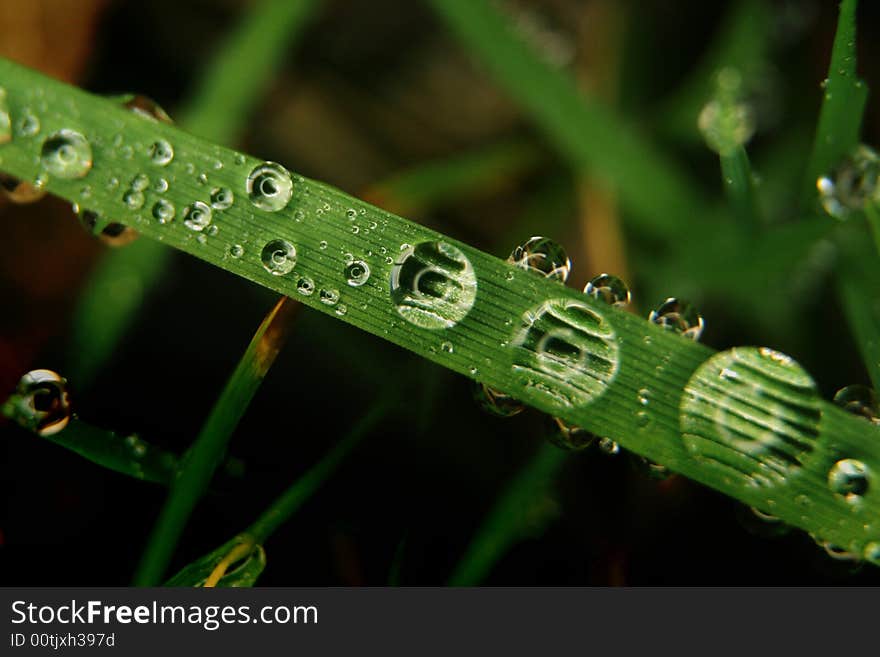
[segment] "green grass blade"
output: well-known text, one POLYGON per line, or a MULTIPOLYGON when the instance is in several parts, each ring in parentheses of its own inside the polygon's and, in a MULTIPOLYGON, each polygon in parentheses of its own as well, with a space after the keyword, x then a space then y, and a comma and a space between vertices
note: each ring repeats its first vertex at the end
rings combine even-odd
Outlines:
POLYGON ((860 266, 859 262, 865 263, 864 258, 852 257, 841 272, 838 283, 840 296, 851 331, 860 350, 862 358, 874 388, 880 391, 880 297, 877 292, 880 288, 880 273, 877 268, 860 266))
POLYGON ((567 454, 554 446, 548 444, 542 446, 527 466, 521 470, 503 491, 451 575, 447 584, 454 586, 473 586, 483 582, 499 559, 516 543, 526 537, 540 533, 553 517, 552 505, 547 502, 557 475, 565 461, 567 454))
POLYGON ((208 485, 218 464, 222 458, 229 439, 284 343, 297 303, 284 297, 273 309, 262 323, 214 406, 200 433, 181 464, 179 476, 173 484, 146 548, 134 580, 136 585, 143 586, 155 585, 162 577, 189 516, 208 485))
POLYGON ((557 150, 566 157, 575 169, 596 174, 615 188, 622 203, 642 229, 665 233, 704 216, 707 202, 697 188, 674 161, 665 156, 608 108, 580 92, 570 76, 546 63, 516 36, 509 22, 485 0, 431 0, 432 7, 460 40, 489 70, 515 101, 520 104, 557 150))
POLYGON ((827 77, 824 83, 824 95, 811 154, 807 168, 804 186, 804 199, 811 204, 815 203, 817 179, 831 170, 859 141, 861 124, 868 93, 867 86, 858 78, 856 66, 856 20, 857 0, 842 0, 827 77))
POLYGON ((735 213, 740 219, 743 225, 753 229, 760 225, 754 188, 754 180, 748 156, 744 147, 740 146, 730 152, 719 154, 723 185, 735 213))
POLYGON ((202 76, 196 91, 181 111, 181 123, 204 138, 223 143, 234 143, 242 129, 246 125, 255 105, 263 98, 266 90, 276 75, 285 54, 303 30, 318 4, 318 0, 262 0, 243 17, 202 76))
MULTIPOLYGON (((280 293, 298 298, 303 304, 386 339, 454 371, 512 395, 541 410, 618 442, 621 446, 854 552, 880 537, 880 487, 872 487, 856 510, 828 486, 828 472, 839 457, 859 458, 870 471, 880 472, 880 430, 820 399, 802 369, 770 352, 744 349, 719 353, 577 291, 518 268, 468 245, 370 205, 322 183, 297 175, 290 177, 291 195, 276 212, 266 208, 263 196, 249 197, 247 178, 266 163, 196 137, 173 126, 146 121, 110 102, 0 59, 0 84, 6 88, 14 126, 30 111, 39 114, 40 134, 17 133, 0 148, 0 170, 32 182, 54 161, 40 156, 48 137, 63 128, 85 134, 94 156, 84 179, 48 176, 46 190, 70 201, 79 199, 84 185, 91 187, 90 208, 135 228, 145 235, 280 293), (191 229, 183 220, 183 210, 195 202, 207 202, 214 186, 231 189, 236 202, 212 215, 213 235, 191 229), (130 181, 138 175, 167 177, 171 186, 162 196, 147 189, 144 205, 134 208, 123 201, 130 181), (151 160, 150 146, 161 138, 174 147, 174 160, 162 167, 151 160), (759 379, 744 387, 711 375, 719 361, 734 365, 721 370, 759 379), (296 258, 281 259, 292 271, 275 275, 277 239, 296 247, 296 258), (152 209, 162 199, 179 209, 174 221, 162 223, 153 218, 152 209), (351 258, 367 263, 371 275, 349 284, 351 258), (748 483, 766 469, 779 475, 779 467, 792 473, 764 483, 748 483), (132 157, 124 157, 113 139, 120 133, 132 157), (779 464, 773 455, 782 446, 787 457, 779 464), (787 435, 788 427, 798 427, 794 440, 787 435), (769 415, 756 417, 749 404, 769 415), (118 188, 109 183, 114 177, 123 181, 118 188), (800 446, 792 456, 789 440, 800 446), (751 397, 761 390, 762 404, 751 397)), ((278 189, 286 187, 286 171, 274 179, 278 189)))
MULTIPOLYGON (((103 467, 138 479, 168 485, 172 480, 177 468, 178 460, 176 455, 156 447, 135 435, 122 437, 110 431, 95 427, 74 417, 62 431, 43 438, 78 454, 87 460, 103 467)), ((14 421, 18 414, 15 409, 17 402, 16 395, 12 395, 2 407, 2 413, 14 421)))
POLYGON ((241 588, 254 586, 266 563, 266 555, 261 546, 251 544, 245 537, 235 537, 218 548, 189 564, 165 582, 164 587, 234 587, 241 588), (222 567, 223 571, 218 571, 218 567, 222 567))
MULTIPOLYGON (((295 43, 317 4, 317 0, 262 0, 244 16, 208 67, 196 92, 181 112, 181 124, 206 138, 223 143, 233 143, 276 73, 286 51, 295 43)), ((103 257, 84 288, 71 323, 71 362, 67 372, 83 387, 88 386, 112 354, 133 323, 145 297, 155 288, 167 268, 172 252, 151 240, 139 240, 123 249, 111 249, 103 257)))

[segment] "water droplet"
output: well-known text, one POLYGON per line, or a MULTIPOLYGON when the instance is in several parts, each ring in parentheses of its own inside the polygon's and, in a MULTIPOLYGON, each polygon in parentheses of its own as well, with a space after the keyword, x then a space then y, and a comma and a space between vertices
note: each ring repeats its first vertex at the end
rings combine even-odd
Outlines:
POLYGON ((173 160, 174 154, 174 150, 172 146, 167 140, 159 139, 152 144, 149 149, 149 155, 153 163, 159 166, 166 166, 173 160))
POLYGON ((357 217, 358 215, 357 210, 353 209, 354 208, 349 208, 346 212, 346 216, 350 221, 354 221, 357 217))
POLYGON ((815 452, 821 414, 820 399, 814 382, 800 366, 787 356, 766 348, 742 347, 716 354, 701 365, 687 383, 680 411, 680 424, 686 449, 698 461, 715 471, 749 486, 767 487, 779 485, 799 472, 815 452))
POLYGON ((582 450, 594 443, 597 437, 593 434, 575 425, 570 424, 560 418, 554 417, 548 418, 549 426, 549 430, 547 437, 550 442, 560 448, 570 450, 582 450))
POLYGON ((161 199, 154 204, 152 211, 152 213, 159 223, 164 224, 170 223, 174 218, 176 211, 175 206, 167 200, 161 199))
POLYGON ((335 315, 336 314, 339 316, 343 316, 348 313, 347 312, 348 308, 344 304, 340 304, 336 307, 335 311, 335 315))
POLYGON ((559 280, 564 283, 568 278, 571 267, 570 259, 562 246, 548 238, 535 236, 513 250, 507 261, 521 269, 538 273, 548 278, 559 280))
POLYGON ((358 287, 366 283, 370 276, 370 268, 364 261, 356 260, 349 263, 346 267, 344 272, 348 285, 354 287, 358 287))
POLYGON ((11 121, 7 99, 7 92, 5 88, 0 87, 0 145, 9 142, 12 138, 12 130, 11 121))
POLYGON ((234 160, 235 164, 240 166, 244 164, 245 163, 245 159, 244 155, 240 154, 236 154, 234 160))
POLYGON ((85 137, 80 133, 67 129, 63 129, 48 137, 43 144, 41 151, 41 163, 45 170, 51 175, 64 179, 78 179, 84 177, 92 168, 92 149, 85 137))
POLYGON ((332 306, 337 304, 340 298, 340 294, 338 290, 332 289, 322 288, 319 293, 319 297, 321 302, 327 305, 332 306))
POLYGON ((158 193, 164 193, 169 189, 169 185, 168 181, 164 178, 160 178, 155 181, 153 186, 153 190, 158 193))
POLYGON ((641 388, 638 392, 637 398, 639 403, 643 406, 648 406, 650 402, 650 390, 647 388, 641 388))
POLYGON ((523 314, 521 325, 511 340, 514 379, 555 405, 565 408, 590 403, 603 394, 617 373, 619 365, 618 344, 614 330, 601 314, 584 303, 569 299, 552 299, 523 314))
POLYGON ((875 565, 880 565, 880 541, 872 541, 865 546, 863 555, 865 560, 875 565))
POLYGON ((131 182, 130 189, 134 191, 141 192, 147 189, 149 185, 150 181, 149 177, 143 173, 139 173, 134 176, 131 182))
POLYGON ((18 204, 29 204, 40 200, 46 195, 46 191, 28 182, 19 180, 6 174, 0 173, 0 189, 7 198, 12 202, 18 204))
POLYGON ((210 199, 212 208, 216 210, 224 210, 229 208, 233 204, 234 198, 233 192, 229 188, 223 187, 212 189, 210 199))
POLYGON ((297 292, 304 296, 309 296, 313 294, 315 289, 315 284, 314 280, 306 276, 304 276, 299 278, 297 282, 297 292))
POLYGON ((185 226, 194 231, 200 232, 210 225, 212 218, 212 210, 207 204, 201 201, 196 201, 186 208, 183 215, 183 222, 185 226))
POLYGON ((484 410, 494 415, 501 417, 511 417, 520 413, 526 407, 523 403, 517 399, 507 394, 481 383, 475 382, 473 389, 474 398, 484 410))
POLYGON ((22 377, 18 384, 15 395, 12 399, 12 419, 21 425, 43 436, 55 435, 68 425, 72 413, 66 380, 52 370, 38 369, 29 372, 22 377))
POLYGON ((667 330, 672 331, 684 337, 695 341, 699 340, 704 328, 704 320, 694 306, 688 302, 674 298, 669 298, 649 314, 649 320, 667 330))
POLYGON ((443 341, 440 346, 442 351, 446 353, 452 354, 454 351, 454 346, 451 342, 443 341))
POLYGON ((207 227, 204 232, 208 235, 210 236, 214 236, 218 234, 219 230, 219 228, 216 224, 212 224, 207 227))
POLYGON ((125 443, 135 458, 140 459, 146 455, 147 449, 147 445, 136 435, 130 435, 125 438, 125 443))
POLYGON ((626 285, 623 280, 616 276, 604 273, 593 278, 584 288, 585 293, 613 306, 621 307, 630 303, 631 299, 631 294, 629 289, 626 285))
POLYGON ((875 424, 880 424, 880 402, 875 391, 873 389, 863 385, 851 385, 839 390, 834 397, 834 403, 841 407, 845 410, 858 416, 862 417, 875 424))
POLYGON ((144 205, 145 199, 143 192, 132 190, 128 190, 123 197, 123 201, 127 207, 133 210, 139 209, 144 205))
POLYGON ((599 441, 598 445, 601 451, 607 454, 612 456, 616 455, 620 453, 621 449, 618 443, 606 437, 602 437, 599 441))
POLYGON ((40 131, 41 125, 39 118, 35 115, 29 109, 25 109, 21 118, 18 123, 18 133, 24 137, 29 137, 37 135, 40 131))
POLYGON ((105 244, 112 247, 121 247, 134 241, 140 235, 133 229, 118 222, 110 222, 103 220, 100 214, 92 210, 81 209, 74 204, 74 209, 82 225, 92 234, 96 236, 105 244))
POLYGON ((319 249, 322 250, 327 250, 325 249, 329 246, 328 245, 327 241, 323 240, 319 242, 319 249))
POLYGON ((864 145, 858 145, 832 172, 817 179, 817 187, 822 205, 826 212, 833 217, 843 220, 848 218, 852 213, 861 211, 867 203, 880 203, 880 156, 872 149, 864 145))
POLYGON ((170 124, 173 122, 169 115, 153 100, 145 96, 128 94, 121 98, 123 107, 140 116, 154 122, 160 122, 170 124))
POLYGON ((246 189, 252 203, 258 208, 269 211, 277 211, 283 209, 292 197, 293 183, 289 172, 281 165, 271 162, 265 162, 252 170, 248 176, 246 183, 246 189))
POLYGON ((237 259, 242 257, 244 253, 244 249, 241 245, 237 244, 230 245, 229 252, 230 256, 237 259))
POLYGON ((833 493, 843 497, 845 501, 851 504, 858 504, 870 488, 870 472, 866 465, 860 460, 848 458, 837 461, 830 469, 828 475, 828 484, 833 493))
POLYGON ((269 242, 263 247, 261 254, 261 261, 265 269, 270 273, 277 276, 284 275, 290 272, 294 269, 296 262, 296 249, 293 244, 281 239, 277 239, 269 242))
POLYGON ((446 242, 425 242, 404 249, 392 268, 390 282, 392 300, 401 316, 414 325, 428 329, 443 329, 452 327, 462 320, 470 310, 476 297, 477 285, 476 277, 470 262, 458 248, 446 242))

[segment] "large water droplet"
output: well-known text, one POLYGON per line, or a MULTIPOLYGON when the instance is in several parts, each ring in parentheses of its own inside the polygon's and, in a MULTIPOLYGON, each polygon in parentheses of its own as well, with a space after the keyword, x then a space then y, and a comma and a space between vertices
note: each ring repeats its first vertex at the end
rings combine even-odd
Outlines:
POLYGON ((621 307, 630 303, 631 298, 631 294, 629 289, 623 280, 616 276, 604 273, 595 277, 587 283, 584 289, 585 293, 613 306, 621 307))
POLYGON ((546 237, 535 236, 514 249, 507 260, 519 268, 538 273, 546 277, 564 282, 568 279, 571 267, 571 262, 565 250, 561 245, 546 237))
POLYGON ((5 88, 0 87, 0 145, 9 142, 12 138, 12 130, 11 119, 7 99, 7 93, 5 88))
POLYGON ((685 447, 694 458, 726 477, 750 486, 777 486, 800 471, 815 449, 821 415, 820 399, 813 380, 801 367, 787 356, 766 348, 743 347, 716 354, 698 368, 687 383, 680 411, 680 423, 685 447))
POLYGON ((688 302, 674 298, 669 298, 649 314, 649 320, 667 330, 672 331, 684 337, 695 341, 699 340, 704 328, 704 320, 694 306, 688 302))
POLYGON ((615 332, 603 316, 584 303, 568 299, 554 299, 524 313, 521 326, 511 340, 514 378, 547 401, 561 407, 580 406, 592 401, 602 394, 617 374, 619 363, 618 345, 615 332))
POLYGON ((828 484, 833 493, 842 497, 847 502, 851 504, 858 504, 870 488, 870 472, 868 468, 862 461, 850 458, 838 460, 831 468, 828 474, 828 484))
POLYGON ((399 314, 413 325, 428 329, 441 329, 453 327, 465 317, 473 305, 476 296, 477 282, 471 263, 457 247, 445 242, 424 242, 415 246, 404 249, 392 268, 390 282, 392 300, 399 314))
POLYGON ((277 211, 283 209, 292 198, 293 184, 290 173, 282 166, 273 162, 267 162, 254 168, 248 176, 246 183, 246 190, 252 203, 258 208, 269 211, 277 211))
POLYGON ((277 276, 284 275, 290 272, 294 269, 296 262, 296 249, 293 244, 281 239, 277 239, 269 242, 263 247, 261 254, 261 261, 265 269, 270 273, 277 276))
POLYGON ((216 210, 224 210, 229 208, 233 204, 234 198, 234 193, 228 188, 224 187, 220 187, 212 190, 210 198, 212 208, 216 210))
POLYGON ((63 129, 48 137, 43 144, 41 151, 41 163, 45 170, 51 175, 64 179, 76 179, 84 177, 90 170, 92 166, 92 149, 86 138, 81 134, 73 130, 63 129))
POLYGON ((875 391, 873 389, 863 385, 850 385, 839 390, 834 397, 834 403, 851 413, 864 418, 875 424, 880 424, 880 402, 875 391))
POLYGON ((174 154, 174 150, 172 146, 167 140, 159 139, 150 146, 149 153, 151 159, 153 163, 159 166, 166 166, 173 160, 174 154))
POLYGON ((169 115, 153 100, 145 96, 128 94, 120 97, 123 107, 142 117, 155 122, 160 122, 170 124, 173 122, 169 115))
POLYGON ((344 274, 348 285, 355 287, 361 286, 367 282, 370 276, 370 268, 364 261, 356 260, 350 263, 346 266, 344 274))
POLYGON ((880 203, 880 156, 872 149, 864 145, 858 145, 832 172, 816 180, 822 206, 828 214, 839 219, 847 219, 852 213, 861 211, 867 203, 880 203))
POLYGON ((212 210, 207 204, 201 201, 196 201, 186 208, 183 215, 183 224, 193 231, 201 232, 211 224, 212 216, 212 210))
POLYGON ((14 421, 42 436, 53 435, 63 430, 68 424, 72 413, 66 380, 52 370, 38 369, 29 372, 22 377, 17 387, 12 408, 14 421))

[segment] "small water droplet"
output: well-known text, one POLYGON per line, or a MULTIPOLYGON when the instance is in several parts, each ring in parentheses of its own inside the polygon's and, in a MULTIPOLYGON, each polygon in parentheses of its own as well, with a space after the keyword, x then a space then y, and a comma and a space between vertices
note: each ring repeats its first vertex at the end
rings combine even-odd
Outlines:
POLYGON ((638 396, 637 398, 639 403, 643 406, 648 406, 650 402, 650 390, 647 388, 641 388, 638 392, 638 396))
POLYGON ((866 465, 860 460, 848 458, 837 461, 828 472, 828 483, 831 490, 834 494, 842 496, 847 503, 854 504, 859 503, 870 488, 870 472, 866 465))
POLYGON ((315 284, 314 280, 307 276, 301 276, 297 282, 297 292, 304 296, 311 296, 314 292, 315 288, 315 284))
POLYGON ((174 150, 172 146, 167 140, 159 139, 152 144, 149 149, 149 155, 153 163, 159 166, 166 166, 173 160, 174 154, 174 150))
MULTIPOLYGON (((481 383, 475 381, 473 389, 474 398, 484 410, 494 415, 501 417, 511 417, 518 414, 524 410, 525 406, 521 401, 507 394, 481 383)), ((476 374, 476 368, 471 367, 472 374, 476 374)))
POLYGON ((616 276, 604 273, 593 278, 584 288, 584 293, 589 295, 611 305, 619 307, 625 306, 631 302, 631 294, 629 289, 626 285, 623 280, 616 276))
POLYGON ((319 249, 322 250, 327 250, 325 249, 329 246, 328 245, 327 241, 323 240, 319 242, 319 249))
POLYGON ((548 278, 554 279, 564 283, 568 278, 571 267, 571 262, 565 250, 561 245, 546 237, 535 236, 513 250, 507 261, 521 269, 538 273, 548 278))
POLYGON ((161 199, 154 204, 152 211, 153 216, 159 223, 164 224, 170 223, 174 218, 176 210, 173 204, 167 200, 161 199))
POLYGON ((92 168, 92 150, 90 144, 83 135, 73 130, 63 129, 49 136, 42 145, 41 154, 41 163, 45 170, 51 175, 64 179, 77 179, 85 177, 92 168))
POLYGON ((839 390, 834 397, 834 403, 849 412, 864 418, 873 423, 880 425, 880 402, 876 393, 873 389, 863 385, 850 385, 839 390))
POLYGON ((150 181, 149 177, 143 173, 139 173, 134 176, 131 182, 130 187, 131 190, 141 192, 147 189, 149 185, 150 181))
POLYGON ((230 246, 229 251, 230 256, 237 259, 242 257, 244 253, 244 248, 239 244, 234 244, 230 246))
POLYGON ((826 212, 833 217, 843 220, 848 219, 853 213, 861 211, 867 203, 880 203, 880 156, 872 149, 864 145, 859 145, 848 155, 828 174, 817 179, 817 187, 821 203, 826 212))
POLYGON ((454 351, 454 346, 451 342, 443 341, 440 346, 442 351, 446 353, 452 354, 454 351))
POLYGON ((143 192, 132 190, 128 190, 123 197, 123 201, 128 208, 134 210, 139 209, 144 206, 145 198, 143 192))
POLYGON ((212 218, 212 210, 207 204, 201 201, 196 201, 186 208, 183 215, 184 220, 183 222, 186 227, 194 231, 201 232, 210 225, 212 218))
POLYGON ((669 298, 649 314, 649 320, 667 330, 672 331, 684 337, 695 341, 699 340, 704 328, 704 320, 694 306, 688 302, 674 298, 669 298))
POLYGON ((277 239, 269 242, 263 247, 261 254, 261 261, 265 269, 270 273, 277 276, 284 275, 292 271, 295 267, 297 256, 295 246, 285 240, 277 239))
POLYGON ((349 208, 346 212, 346 216, 350 221, 354 221, 357 217, 358 215, 357 210, 353 209, 354 208, 349 208))
POLYGON ((873 541, 865 545, 863 556, 866 561, 875 565, 880 565, 880 541, 873 541))
POLYGON ((581 450, 593 444, 597 438, 594 434, 578 426, 571 424, 560 418, 556 417, 548 417, 549 430, 547 436, 548 440, 557 447, 568 450, 581 450))
POLYGON ((41 126, 39 118, 29 109, 25 109, 21 118, 18 123, 18 133, 24 137, 31 137, 36 135, 40 132, 41 126))
POLYGON ((283 209, 288 203, 292 197, 293 183, 289 172, 282 166, 273 162, 266 162, 252 169, 247 178, 246 189, 251 201, 257 208, 268 211, 277 211, 283 209))
POLYGON ((322 288, 319 293, 319 297, 321 302, 327 305, 332 306, 336 305, 339 301, 340 297, 339 291, 334 289, 322 288))
POLYGON ((354 260, 347 265, 344 272, 348 285, 355 287, 361 286, 367 282, 370 277, 370 268, 364 261, 358 260, 354 260))
POLYGON ((339 304, 336 308, 335 310, 335 314, 339 316, 343 316, 348 313, 346 312, 348 311, 347 306, 343 304, 339 304))
POLYGON ((168 181, 164 178, 160 178, 155 181, 153 186, 153 190, 158 193, 164 193, 169 189, 169 185, 168 181))
POLYGON ((19 382, 14 396, 10 400, 13 420, 41 436, 48 436, 56 434, 64 429, 70 421, 72 412, 66 380, 52 370, 38 369, 29 372, 23 376, 19 382))
POLYGON ((606 437, 602 437, 599 441, 598 445, 600 450, 609 455, 616 455, 620 453, 621 449, 618 443, 606 437))

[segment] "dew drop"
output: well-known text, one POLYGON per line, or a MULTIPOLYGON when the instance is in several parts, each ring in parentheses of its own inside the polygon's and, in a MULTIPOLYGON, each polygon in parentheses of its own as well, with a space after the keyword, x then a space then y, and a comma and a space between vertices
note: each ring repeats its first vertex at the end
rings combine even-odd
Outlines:
POLYGON ((171 144, 167 140, 161 139, 153 143, 149 149, 149 155, 153 163, 159 166, 166 166, 173 160, 174 154, 174 150, 171 144))
POLYGON ((445 341, 441 343, 440 347, 443 352, 451 354, 454 352, 454 346, 451 342, 445 341))
POLYGON ((220 187, 212 190, 210 198, 211 207, 216 210, 224 210, 229 208, 233 204, 234 198, 233 191, 225 187, 220 187))
POLYGON ((347 306, 343 304, 339 304, 336 308, 335 310, 335 314, 339 316, 343 316, 348 313, 346 312, 348 311, 347 306))
POLYGON ((399 314, 413 325, 428 329, 443 329, 453 327, 466 316, 474 304, 477 288, 477 280, 470 262, 458 248, 446 242, 422 242, 414 247, 406 245, 392 268, 390 279, 391 298, 399 314))
POLYGON ((207 204, 201 201, 196 201, 186 208, 183 215, 183 222, 185 226, 194 231, 201 232, 210 225, 212 218, 212 210, 207 204))
POLYGON ((560 448, 568 450, 581 450, 586 448, 595 442, 597 438, 595 435, 575 425, 570 424, 560 418, 554 417, 548 417, 549 428, 547 439, 554 445, 560 448))
POLYGON ((565 250, 561 245, 546 237, 535 236, 513 250, 507 261, 521 269, 538 273, 548 278, 554 279, 564 283, 568 278, 571 267, 571 262, 565 250))
POLYGON ((589 295, 611 305, 619 307, 625 306, 631 302, 631 294, 629 289, 622 279, 616 276, 604 273, 593 278, 584 288, 584 293, 589 295))
POLYGON ((346 267, 344 272, 348 285, 355 287, 361 286, 367 282, 370 276, 370 268, 364 261, 356 260, 349 263, 346 267))
POLYGON ((277 239, 269 242, 263 247, 261 254, 261 261, 265 269, 270 273, 277 276, 288 274, 294 269, 296 262, 296 249, 293 244, 281 239, 277 239))
POLYGON ((46 195, 46 191, 28 182, 0 173, 0 189, 7 198, 12 202, 18 204, 29 204, 40 200, 46 195))
POLYGON ((320 301, 326 305, 332 306, 336 305, 339 301, 340 295, 339 291, 334 289, 322 288, 319 293, 319 297, 320 301))
POLYGON ((145 199, 143 192, 132 190, 128 190, 123 197, 123 201, 128 208, 134 210, 140 209, 144 205, 145 199))
POLYGON ((861 211, 869 203, 880 203, 880 156, 872 149, 864 145, 858 145, 832 172, 817 179, 817 186, 822 206, 828 214, 835 218, 844 220, 850 217, 853 213, 861 211))
POLYGON ((293 184, 290 174, 283 166, 273 162, 266 162, 253 169, 247 177, 246 190, 253 205, 260 209, 270 211, 277 211, 283 209, 288 203, 292 196, 293 184))
POLYGON ((155 181, 153 186, 153 190, 158 193, 162 193, 166 192, 169 188, 169 184, 166 178, 160 178, 155 181))
POLYGON ((695 341, 699 340, 704 328, 704 320, 694 306, 688 302, 674 298, 669 298, 649 314, 650 321, 667 330, 672 331, 684 337, 695 341))
POLYGON ((171 124, 173 121, 160 105, 146 96, 129 94, 122 97, 122 101, 123 107, 136 114, 151 121, 171 124))
POLYGON ((329 246, 328 245, 327 241, 323 240, 319 242, 319 249, 322 250, 327 250, 325 249, 329 246))
POLYGON ((599 441, 598 445, 600 450, 605 453, 612 456, 620 454, 621 448, 617 442, 607 437, 602 437, 599 441))
POLYGON ((81 224, 92 234, 98 237, 101 242, 112 247, 120 247, 132 243, 139 235, 134 229, 117 222, 106 222, 98 212, 86 209, 81 210, 74 204, 74 210, 77 214, 81 224))
POLYGON ((41 126, 39 118, 28 109, 25 109, 22 117, 18 123, 18 133, 24 137, 31 137, 36 135, 40 132, 41 126))
POLYGON ((22 426, 42 436, 54 435, 63 430, 69 423, 72 413, 66 380, 52 370, 38 369, 29 372, 22 377, 18 384, 15 394, 11 399, 12 419, 22 426))
POLYGON ((821 416, 820 400, 814 381, 800 366, 787 356, 766 348, 742 347, 716 354, 703 363, 694 373, 686 385, 680 410, 680 424, 685 447, 692 457, 714 471, 750 487, 769 487, 779 485, 800 472, 815 452, 821 416))
POLYGON ((152 214, 157 221, 161 224, 166 224, 171 222, 174 218, 176 211, 175 207, 171 202, 161 199, 155 203, 152 210, 152 214))
POLYGON ((872 541, 865 546, 863 556, 866 561, 875 565, 880 565, 880 541, 872 541))
POLYGON ((297 292, 304 296, 311 296, 314 292, 315 288, 315 284, 314 280, 306 276, 304 276, 299 278, 297 282, 297 292))
POLYGON ((834 397, 834 403, 849 412, 864 418, 873 423, 880 425, 880 402, 875 391, 873 389, 863 385, 851 385, 839 390, 834 397))
POLYGON ((828 483, 832 493, 841 496, 847 503, 856 504, 860 502, 868 491, 870 486, 870 472, 866 465, 860 460, 848 458, 837 461, 830 469, 828 475, 828 483))
POLYGON ((229 251, 230 256, 237 259, 242 257, 244 253, 244 248, 239 244, 234 244, 230 246, 229 251))
POLYGON ((92 169, 92 150, 90 144, 83 135, 73 130, 63 129, 51 135, 44 141, 41 151, 41 164, 49 174, 64 179, 77 179, 82 178, 92 169))
POLYGON ((146 190, 149 186, 150 180, 146 174, 142 173, 137 173, 134 177, 131 182, 130 187, 133 191, 141 192, 146 190))
POLYGON ((511 417, 518 414, 524 410, 525 406, 521 401, 507 394, 481 383, 474 382, 473 393, 475 401, 486 411, 494 415, 501 417, 511 417))

